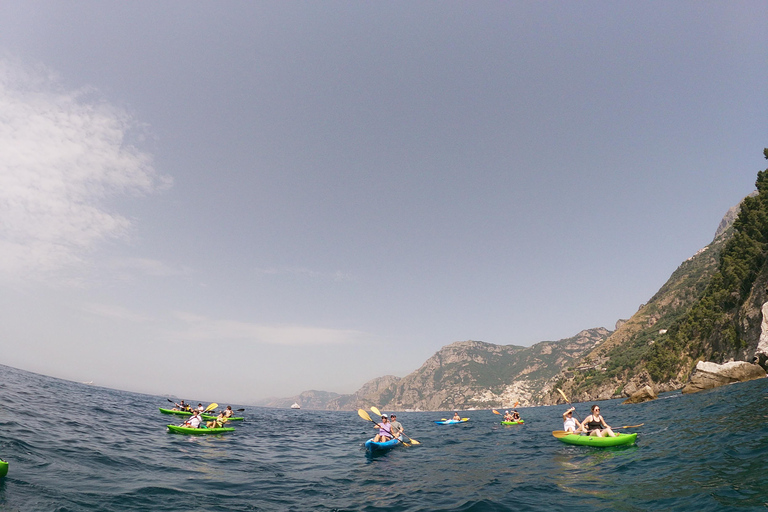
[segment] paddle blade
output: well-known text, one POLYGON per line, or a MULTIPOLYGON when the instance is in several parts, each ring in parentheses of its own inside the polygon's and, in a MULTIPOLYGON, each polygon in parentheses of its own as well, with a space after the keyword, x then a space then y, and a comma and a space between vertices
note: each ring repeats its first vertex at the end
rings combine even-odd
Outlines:
POLYGON ((236 409, 237 412, 242 412, 246 410, 243 408, 239 408, 241 409, 236 409))
POLYGON ((358 415, 362 418, 369 421, 373 422, 373 421, 365 410, 361 409, 358 409, 358 415))
POLYGON ((570 404, 570 402, 564 392, 559 388, 557 388, 557 390, 562 396, 566 401, 566 402, 570 404))
POLYGON ((572 432, 564 431, 560 430, 552 431, 552 435, 557 438, 562 438, 573 434, 572 432))
POLYGON ((642 424, 626 426, 618 427, 623 429, 628 428, 636 428, 644 425, 644 423, 640 423, 642 424))
POLYGON ((518 403, 520 402, 516 401, 513 407, 516 407, 520 404, 518 403))
POLYGON ((501 413, 494 409, 492 409, 492 411, 494 414, 501 415, 501 413))
POLYGON ((211 403, 207 408, 206 406, 205 412, 211 411, 212 410, 218 407, 218 404, 216 403, 211 403))
POLYGON ((421 444, 420 442, 412 438, 408 438, 410 439, 410 443, 414 445, 418 445, 421 444))
POLYGON ((375 414, 380 417, 382 414, 379 410, 378 408, 374 407, 370 407, 370 410, 375 414))

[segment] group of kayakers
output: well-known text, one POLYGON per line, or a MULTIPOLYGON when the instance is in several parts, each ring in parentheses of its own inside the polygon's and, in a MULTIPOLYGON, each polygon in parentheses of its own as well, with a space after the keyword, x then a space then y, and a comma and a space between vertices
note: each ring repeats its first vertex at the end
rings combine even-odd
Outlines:
POLYGON ((509 410, 506 410, 504 415, 503 417, 503 421, 510 422, 517 422, 521 421, 521 417, 516 409, 515 408, 511 414, 509 410))
POLYGON ((567 411, 563 413, 564 427, 564 431, 580 434, 584 433, 591 436, 602 437, 614 437, 617 435, 612 430, 600 413, 600 407, 596 404, 591 407, 591 414, 581 421, 573 417, 575 407, 571 406, 567 411))
MULTIPOLYGON (((200 428, 203 422, 202 413, 206 412, 204 407, 200 404, 195 408, 191 408, 182 400, 180 404, 175 404, 179 409, 175 408, 172 410, 190 411, 191 409, 192 414, 183 424, 183 426, 191 428, 200 428), (183 408, 185 406, 188 408, 183 408)), ((227 406, 225 409, 221 410, 215 418, 205 423, 205 428, 220 428, 224 426, 234 414, 231 406, 227 406)), ((208 411, 211 415, 216 414, 215 411, 208 411)))

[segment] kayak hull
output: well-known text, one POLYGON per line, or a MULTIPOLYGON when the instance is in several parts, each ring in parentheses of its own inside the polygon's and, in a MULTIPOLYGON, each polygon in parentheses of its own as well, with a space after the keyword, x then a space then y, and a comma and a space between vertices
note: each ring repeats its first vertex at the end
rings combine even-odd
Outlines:
POLYGON ((401 444, 401 440, 395 439, 383 442, 374 442, 373 438, 372 438, 365 442, 366 449, 371 452, 377 452, 386 451, 391 449, 401 444))
POLYGON ((1 459, 0 460, 0 478, 6 476, 8 472, 9 464, 9 463, 1 459))
POLYGON ((504 425, 514 425, 523 424, 524 422, 524 420, 521 420, 517 421, 502 421, 501 424, 504 425))
POLYGON ((169 431, 176 433, 187 434, 199 435, 212 434, 216 434, 234 431, 235 429, 232 427, 210 428, 199 428, 183 427, 175 425, 167 425, 169 431))
POLYGON ((444 425, 461 423, 469 421, 469 418, 463 418, 460 420, 456 420, 450 419, 452 420, 435 421, 436 424, 444 425))
POLYGON ((614 437, 602 437, 573 434, 557 438, 564 443, 574 445, 603 447, 629 445, 634 444, 638 433, 627 434, 623 433, 619 433, 614 437))
MULTIPOLYGON (((164 414, 168 414, 180 416, 185 417, 191 416, 192 412, 160 408, 159 407, 160 412, 164 414)), ((211 420, 216 419, 216 415, 205 414, 201 414, 201 417, 206 420, 211 420)), ((228 421, 241 421, 245 419, 242 417, 233 417, 228 417, 228 421)))

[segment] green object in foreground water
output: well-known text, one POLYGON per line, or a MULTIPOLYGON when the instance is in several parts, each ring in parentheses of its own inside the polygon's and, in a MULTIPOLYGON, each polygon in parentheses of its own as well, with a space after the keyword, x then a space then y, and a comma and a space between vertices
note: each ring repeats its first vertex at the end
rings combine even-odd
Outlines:
POLYGON ((172 432, 176 433, 189 434, 201 435, 208 434, 214 434, 228 432, 236 430, 232 427, 210 428, 203 428, 205 427, 197 428, 185 427, 173 425, 167 425, 168 429, 172 432))
POLYGON ((501 424, 504 425, 515 425, 524 423, 524 420, 519 420, 517 421, 502 421, 501 424))
POLYGON ((602 437, 573 434, 562 436, 555 436, 561 441, 567 444, 588 446, 605 447, 612 446, 629 445, 634 443, 637 437, 637 433, 628 434, 620 433, 613 437, 608 436, 602 437))
POLYGON ((3 477, 7 475, 8 471, 9 463, 1 459, 0 460, 0 477, 3 477))

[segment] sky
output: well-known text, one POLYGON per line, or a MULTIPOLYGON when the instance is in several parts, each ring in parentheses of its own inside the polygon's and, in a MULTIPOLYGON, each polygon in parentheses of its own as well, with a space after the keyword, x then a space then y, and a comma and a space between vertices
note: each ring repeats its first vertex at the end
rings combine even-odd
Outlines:
POLYGON ((710 242, 723 215, 753 189, 768 141, 768 3, 760 1, 537 2, 169 1, 33 1, 0 3, 0 364, 75 381, 178 398, 249 404, 267 397, 289 397, 309 388, 350 394, 375 376, 409 374, 443 346, 463 339, 524 346, 573 336, 585 328, 613 327, 653 296, 679 264, 710 242))

